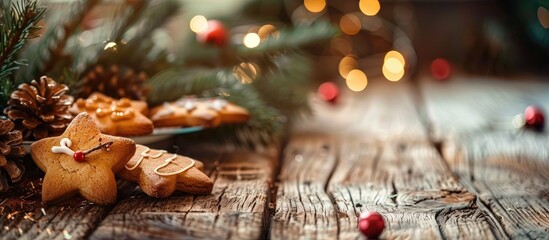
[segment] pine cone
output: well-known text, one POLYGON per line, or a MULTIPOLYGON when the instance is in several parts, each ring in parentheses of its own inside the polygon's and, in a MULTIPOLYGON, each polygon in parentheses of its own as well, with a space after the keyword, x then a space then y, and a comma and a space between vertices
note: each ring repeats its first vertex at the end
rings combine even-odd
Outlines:
POLYGON ((144 83, 148 78, 147 74, 143 71, 137 72, 130 68, 113 65, 106 67, 98 65, 90 71, 82 78, 78 87, 78 97, 85 98, 95 92, 99 92, 116 99, 125 98, 136 100, 144 100, 148 90, 144 85, 144 83))
POLYGON ((38 83, 35 79, 30 84, 21 84, 10 96, 7 108, 3 111, 9 118, 15 122, 16 129, 21 130, 23 134, 23 139, 38 140, 50 136, 55 136, 60 135, 71 121, 73 117, 68 110, 74 101, 74 97, 64 94, 69 90, 67 86, 63 84, 59 84, 50 78, 43 76, 38 83))
POLYGON ((25 150, 21 145, 23 140, 21 132, 13 129, 15 125, 11 120, 0 119, 0 193, 9 190, 8 181, 15 182, 20 180, 25 170, 20 158, 25 155, 25 150))

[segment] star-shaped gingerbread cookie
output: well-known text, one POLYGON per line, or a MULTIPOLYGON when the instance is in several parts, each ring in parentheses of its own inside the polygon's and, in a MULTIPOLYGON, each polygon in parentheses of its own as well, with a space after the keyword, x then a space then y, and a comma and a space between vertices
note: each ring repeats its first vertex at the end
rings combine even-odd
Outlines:
POLYGON ((97 204, 110 204, 115 202, 117 195, 117 187, 115 179, 115 173, 119 172, 135 153, 136 147, 134 141, 130 139, 101 134, 93 119, 86 113, 80 113, 70 124, 62 135, 43 139, 35 142, 31 146, 31 152, 32 158, 39 168, 45 172, 42 188, 42 201, 46 203, 53 203, 65 200, 79 194, 86 199, 97 204))
POLYGON ((213 187, 213 181, 205 174, 200 170, 204 165, 200 162, 190 158, 171 153, 168 153, 164 150, 154 150, 142 145, 137 145, 137 149, 135 154, 122 171, 117 175, 122 179, 129 181, 138 183, 143 192, 150 196, 158 198, 163 198, 172 195, 175 190, 192 194, 210 194, 213 187))

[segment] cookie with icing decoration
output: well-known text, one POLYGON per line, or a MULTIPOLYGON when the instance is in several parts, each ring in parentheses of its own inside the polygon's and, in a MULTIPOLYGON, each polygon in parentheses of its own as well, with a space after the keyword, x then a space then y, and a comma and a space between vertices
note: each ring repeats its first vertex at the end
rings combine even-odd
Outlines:
POLYGON ((145 116, 148 111, 147 104, 141 101, 134 101, 124 98, 116 100, 99 93, 95 93, 86 99, 78 99, 70 109, 71 113, 76 114, 82 112, 88 112, 96 122, 102 133, 119 136, 137 136, 150 134, 153 130, 153 122, 145 116))
POLYGON ((220 117, 221 123, 224 124, 233 124, 244 123, 248 121, 250 117, 249 112, 245 109, 239 106, 229 102, 227 100, 219 98, 214 98, 216 99, 211 99, 204 103, 207 107, 216 111, 220 117))
POLYGON ((122 179, 129 181, 138 183, 143 192, 150 196, 158 198, 163 198, 172 195, 174 191, 178 191, 193 194, 210 194, 213 187, 213 182, 206 174, 201 171, 203 167, 202 163, 193 159, 168 152, 164 150, 154 150, 142 145, 137 145, 137 149, 135 154, 118 175, 122 179))
POLYGON ((151 117, 156 127, 196 126, 211 127, 215 127, 224 124, 229 124, 244 123, 249 120, 249 113, 246 109, 219 98, 204 99, 192 98, 183 98, 175 102, 169 103, 165 103, 161 106, 152 109, 151 113, 151 117))
POLYGON ((168 103, 167 102, 160 106, 153 108, 150 115, 155 127, 170 127, 191 126, 214 127, 220 125, 220 118, 216 111, 213 110, 201 105, 197 99, 193 98, 185 98, 174 102, 168 103))
POLYGON ((111 204, 115 202, 117 195, 117 187, 114 174, 121 171, 137 150, 134 141, 130 139, 102 134, 92 118, 88 113, 81 113, 72 121, 63 134, 59 136, 42 139, 33 143, 30 148, 32 158, 38 167, 45 172, 42 187, 42 201, 48 204, 63 201, 74 196, 79 195, 96 204, 111 204))

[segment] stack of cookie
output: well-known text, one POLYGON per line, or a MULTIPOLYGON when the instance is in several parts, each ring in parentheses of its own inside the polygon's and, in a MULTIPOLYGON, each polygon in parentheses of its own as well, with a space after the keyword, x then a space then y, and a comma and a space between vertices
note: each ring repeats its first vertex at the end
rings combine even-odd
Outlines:
MULTIPOLYGON (((77 115, 61 136, 42 139, 31 144, 31 155, 36 164, 45 172, 42 187, 42 200, 46 203, 54 203, 62 201, 77 195, 97 204, 111 204, 115 202, 117 197, 117 188, 115 174, 122 179, 138 183, 142 190, 150 196, 160 198, 170 196, 175 190, 193 194, 209 194, 213 186, 212 180, 205 174, 201 170, 203 166, 201 162, 175 154, 168 153, 164 150, 153 150, 141 145, 136 145, 134 141, 127 138, 111 136, 100 132, 102 125, 96 124, 98 117, 85 112, 77 115)), ((101 119, 106 122, 115 121, 112 117, 108 121, 101 119)), ((140 111, 133 112, 134 118, 140 111)), ((127 108, 127 104, 123 102, 122 106, 127 108)), ((111 107, 118 104, 111 102, 111 107)))
POLYGON ((250 116, 248 110, 220 98, 203 99, 201 98, 183 98, 177 101, 164 104, 154 108, 149 113, 148 108, 146 103, 142 101, 135 101, 124 98, 117 100, 99 93, 95 93, 86 99, 78 99, 69 110, 74 115, 84 112, 87 112, 97 124, 101 132, 106 134, 120 136, 139 136, 151 134, 154 128, 167 127, 191 127, 195 126, 208 127, 216 127, 223 124, 237 124, 247 122, 250 116))

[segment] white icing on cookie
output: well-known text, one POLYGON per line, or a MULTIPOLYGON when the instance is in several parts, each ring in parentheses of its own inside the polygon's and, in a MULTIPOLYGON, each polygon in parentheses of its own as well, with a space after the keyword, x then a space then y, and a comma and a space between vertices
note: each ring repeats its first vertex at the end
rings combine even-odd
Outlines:
POLYGON ((175 112, 175 107, 173 106, 169 103, 165 102, 163 105, 163 109, 157 112, 153 117, 153 118, 157 118, 174 114, 175 112))
POLYGON ((53 146, 50 150, 54 153, 62 153, 68 155, 72 157, 74 155, 74 151, 69 148, 72 145, 72 141, 68 138, 62 138, 60 142, 60 146, 53 146))
MULTIPOLYGON (((165 160, 165 162, 161 165, 155 168, 154 171, 157 174, 161 176, 167 176, 176 175, 183 172, 188 170, 189 169, 194 166, 195 162, 195 161, 191 159, 192 163, 187 166, 177 171, 167 173, 163 173, 159 172, 160 169, 165 167, 169 165, 173 161, 177 158, 177 154, 173 154, 173 156, 165 160)), ((164 153, 168 153, 167 152, 166 150, 160 150, 158 151, 160 152, 155 155, 151 155, 149 154, 150 148, 147 147, 141 154, 141 156, 138 161, 134 166, 130 167, 126 164, 125 168, 130 171, 136 169, 145 158, 149 158, 154 159, 161 157, 164 153)))
POLYGON ((228 102, 224 99, 216 98, 209 102, 208 108, 209 107, 218 111, 222 110, 224 108, 228 105, 228 102))
POLYGON ((187 111, 191 111, 193 110, 197 107, 196 104, 196 99, 192 98, 184 98, 177 100, 175 103, 177 106, 186 109, 187 111))

